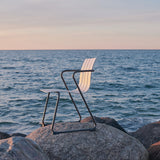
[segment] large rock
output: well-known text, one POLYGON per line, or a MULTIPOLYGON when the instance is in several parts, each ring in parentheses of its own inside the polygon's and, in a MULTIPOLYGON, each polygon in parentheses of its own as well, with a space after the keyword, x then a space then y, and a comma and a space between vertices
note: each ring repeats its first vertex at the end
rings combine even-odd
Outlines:
MULTIPOLYGON (((111 118, 107 117, 95 117, 94 115, 94 118, 97 124, 98 123, 102 123, 113 126, 114 127, 121 130, 122 131, 126 133, 127 133, 119 124, 117 121, 111 118)), ((92 118, 90 117, 86 117, 88 118, 84 118, 82 121, 81 119, 81 123, 92 122, 92 118)))
POLYGON ((151 145, 149 149, 148 148, 150 160, 160 160, 160 141, 156 143, 151 145))
POLYGON ((0 160, 49 160, 45 154, 36 143, 32 140, 27 138, 19 137, 11 137, 7 139, 0 140, 0 160))
MULTIPOLYGON (((148 152, 144 147, 138 140, 119 130, 111 126, 104 124, 98 123, 96 131, 86 131, 67 133, 57 134, 53 135, 50 125, 45 127, 40 128, 31 133, 26 137, 33 139, 45 152, 51 160, 89 160, 148 160, 148 152)), ((72 123, 66 122, 68 123, 56 123, 55 130, 67 130, 85 128, 91 127, 94 124, 90 123, 72 123)))
POLYGON ((131 133, 129 134, 131 135, 138 139, 147 149, 153 144, 159 141, 160 141, 160 121, 157 122, 148 124, 149 125, 144 126, 136 131, 137 132, 131 133))

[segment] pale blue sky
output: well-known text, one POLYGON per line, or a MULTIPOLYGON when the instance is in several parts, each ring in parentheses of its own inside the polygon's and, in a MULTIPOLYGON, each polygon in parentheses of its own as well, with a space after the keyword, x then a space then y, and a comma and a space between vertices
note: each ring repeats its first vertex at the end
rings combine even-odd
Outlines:
POLYGON ((160 49, 160 0, 84 0, 24 0, 1 0, 0 5, 0 49, 160 49))

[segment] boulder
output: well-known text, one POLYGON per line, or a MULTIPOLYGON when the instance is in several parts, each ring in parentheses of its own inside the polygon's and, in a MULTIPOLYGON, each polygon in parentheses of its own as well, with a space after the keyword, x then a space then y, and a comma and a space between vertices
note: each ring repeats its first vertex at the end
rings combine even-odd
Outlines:
MULTIPOLYGON (((103 123, 114 127, 121 130, 122 131, 126 133, 127 133, 119 124, 117 121, 111 118, 107 117, 95 117, 94 115, 94 118, 97 124, 98 123, 103 123)), ((82 120, 81 119, 81 123, 92 122, 92 118, 90 117, 88 117, 82 120)))
POLYGON ((156 143, 151 145, 149 149, 148 149, 150 160, 160 160, 160 141, 156 143))
POLYGON ((19 137, 11 137, 7 139, 0 140, 0 160, 49 160, 45 154, 36 143, 32 140, 27 138, 19 137))
MULTIPOLYGON (((39 128, 27 136, 36 142, 43 150, 48 156, 52 160, 82 160, 86 159, 95 160, 148 160, 148 152, 144 147, 138 140, 119 130, 111 126, 105 124, 97 123, 96 131, 88 131, 74 132, 57 134, 53 134, 51 130, 51 125, 39 128)), ((91 123, 65 122, 67 123, 55 123, 55 130, 62 131, 66 130, 90 128, 94 125, 91 123)))
POLYGON ((133 136, 139 140, 147 149, 153 144, 159 141, 160 141, 160 121, 152 123, 151 123, 147 125, 144 126, 136 131, 137 132, 130 133, 131 136, 133 136))
POLYGON ((0 140, 3 139, 5 139, 11 137, 9 134, 2 132, 0 132, 0 140))

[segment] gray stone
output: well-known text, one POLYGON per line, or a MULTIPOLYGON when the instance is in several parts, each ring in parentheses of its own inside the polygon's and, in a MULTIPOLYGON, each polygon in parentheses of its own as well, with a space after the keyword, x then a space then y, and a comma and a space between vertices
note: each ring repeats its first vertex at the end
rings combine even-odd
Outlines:
MULTIPOLYGON (((126 133, 127 133, 119 124, 117 121, 111 118, 107 117, 95 117, 94 115, 94 118, 97 124, 98 123, 103 123, 114 127, 121 130, 122 131, 126 133)), ((81 121, 81 123, 92 122, 92 121, 91 117, 88 117, 84 119, 81 121)))
MULTIPOLYGON (((45 152, 51 160, 89 160, 148 160, 148 152, 144 147, 138 140, 119 130, 111 126, 104 124, 98 123, 96 131, 87 131, 79 132, 65 133, 53 135, 51 130, 51 126, 42 127, 36 130, 26 137, 33 139, 45 152)), ((65 130, 85 128, 91 127, 94 124, 90 123, 73 123, 68 122, 64 123, 55 123, 55 130, 65 130)))
POLYGON ((156 143, 151 145, 149 149, 148 148, 149 156, 150 160, 160 160, 160 141, 156 143))
POLYGON ((160 121, 152 123, 151 123, 147 125, 144 126, 136 131, 137 132, 130 133, 130 135, 138 139, 146 148, 147 149, 153 144, 159 141, 160 141, 160 121))
POLYGON ((0 160, 49 160, 45 154, 36 143, 32 140, 27 138, 19 137, 11 137, 7 139, 0 140, 0 160))

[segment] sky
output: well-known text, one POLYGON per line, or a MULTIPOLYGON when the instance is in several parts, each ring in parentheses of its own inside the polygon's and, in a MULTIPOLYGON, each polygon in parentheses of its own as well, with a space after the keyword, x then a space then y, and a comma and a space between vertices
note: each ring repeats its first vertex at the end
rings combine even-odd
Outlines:
POLYGON ((0 0, 0 50, 25 49, 160 49, 160 0, 13 0, 0 0))

